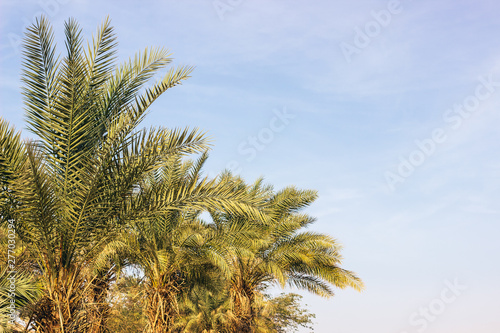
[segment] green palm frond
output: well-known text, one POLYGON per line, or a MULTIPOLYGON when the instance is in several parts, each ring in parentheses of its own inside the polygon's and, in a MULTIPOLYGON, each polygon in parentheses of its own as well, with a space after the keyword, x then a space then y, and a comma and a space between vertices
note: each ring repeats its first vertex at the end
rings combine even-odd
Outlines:
POLYGON ((24 85, 22 89, 25 100, 27 120, 31 130, 41 138, 47 142, 51 142, 53 135, 50 123, 46 120, 54 118, 53 111, 56 100, 58 83, 56 79, 59 65, 58 59, 55 54, 54 37, 53 30, 46 18, 42 17, 29 27, 24 40, 22 81, 24 85))
POLYGON ((61 250, 57 243, 57 233, 61 231, 57 212, 61 205, 59 199, 56 195, 55 185, 49 171, 47 173, 46 164, 43 158, 43 151, 32 142, 26 145, 26 154, 27 158, 22 170, 21 175, 17 181, 10 187, 20 202, 17 212, 18 217, 17 230, 23 239, 32 243, 33 247, 46 257, 50 261, 44 263, 48 265, 54 265, 53 249, 61 250))
POLYGON ((11 332, 7 328, 12 315, 17 319, 18 311, 24 318, 24 313, 28 313, 30 308, 38 299, 42 293, 41 286, 34 272, 36 272, 36 264, 34 263, 32 254, 27 246, 16 237, 15 229, 10 226, 0 226, 0 326, 0 332, 11 332), (13 239, 16 243, 11 243, 13 239))
POLYGON ((8 122, 1 117, 0 118, 0 175, 3 186, 17 174, 21 167, 25 158, 23 142, 21 140, 21 132, 15 132, 14 127, 9 126, 8 122))
POLYGON ((26 158, 25 147, 20 137, 20 133, 15 131, 4 119, 0 117, 0 224, 15 218, 15 209, 18 203, 16 198, 9 185, 16 182, 21 173, 21 170, 26 158))
POLYGON ((11 275, 6 267, 0 271, 0 332, 10 332, 9 328, 12 329, 12 326, 8 324, 13 318, 17 320, 17 312, 29 305, 34 303, 41 296, 41 286, 32 275, 26 272, 17 272, 11 275), (11 285, 15 287, 11 290, 11 285), (15 303, 10 303, 12 299, 15 303))

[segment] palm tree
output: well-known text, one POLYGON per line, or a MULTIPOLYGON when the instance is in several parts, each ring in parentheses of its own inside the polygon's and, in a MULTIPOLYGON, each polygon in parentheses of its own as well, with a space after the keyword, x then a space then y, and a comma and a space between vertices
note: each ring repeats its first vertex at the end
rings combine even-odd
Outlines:
MULTIPOLYGON (((149 80, 171 62, 168 52, 157 48, 147 49, 120 66, 116 66, 116 39, 108 19, 104 22, 86 49, 83 45, 81 30, 76 22, 71 19, 65 23, 65 41, 67 54, 60 59, 56 54, 53 31, 47 20, 42 17, 29 28, 24 42, 22 79, 28 129, 36 136, 36 140, 23 141, 4 120, 0 118, 1 223, 14 219, 18 236, 31 248, 40 271, 40 281, 43 293, 35 308, 31 325, 39 332, 85 332, 90 330, 89 311, 96 306, 92 294, 101 282, 103 268, 94 268, 95 261, 130 221, 149 219, 174 207, 178 203, 167 200, 169 194, 158 188, 141 189, 138 185, 153 171, 162 167, 171 156, 203 151, 207 149, 207 139, 197 130, 170 130, 156 127, 150 130, 136 130, 151 104, 168 89, 179 84, 189 76, 191 67, 171 68, 160 81, 147 88, 149 80)), ((190 201, 181 193, 185 205, 190 201)))
POLYGON ((212 213, 212 218, 217 228, 229 231, 239 226, 249 225, 259 237, 252 237, 245 247, 247 251, 236 251, 232 258, 232 275, 229 281, 229 288, 233 311, 237 319, 234 324, 237 332, 257 332, 258 326, 257 320, 259 311, 258 300, 262 298, 262 292, 270 285, 290 286, 305 289, 315 294, 325 297, 333 296, 333 287, 340 288, 351 287, 360 291, 363 287, 361 280, 353 273, 340 267, 341 262, 340 247, 332 237, 324 234, 302 230, 316 220, 300 211, 308 206, 316 199, 317 195, 315 191, 297 189, 293 187, 288 187, 275 193, 271 186, 262 186, 262 180, 258 180, 250 192, 264 198, 266 206, 265 210, 271 221, 250 220, 243 216, 222 213, 212 213))
POLYGON ((248 196, 246 187, 235 189, 237 185, 232 178, 211 179, 201 177, 201 170, 208 154, 203 154, 196 162, 184 161, 178 156, 174 156, 160 169, 152 173, 138 186, 145 192, 168 193, 169 210, 157 216, 137 220, 130 224, 130 228, 121 238, 126 241, 115 241, 115 247, 128 250, 129 262, 141 268, 145 276, 144 291, 146 295, 145 312, 148 319, 147 332, 171 332, 179 318, 179 300, 184 293, 199 285, 206 287, 213 281, 213 271, 222 276, 230 277, 230 268, 227 261, 229 248, 227 236, 204 226, 198 215, 205 210, 215 210, 241 214, 250 218, 262 218, 257 200, 248 196))

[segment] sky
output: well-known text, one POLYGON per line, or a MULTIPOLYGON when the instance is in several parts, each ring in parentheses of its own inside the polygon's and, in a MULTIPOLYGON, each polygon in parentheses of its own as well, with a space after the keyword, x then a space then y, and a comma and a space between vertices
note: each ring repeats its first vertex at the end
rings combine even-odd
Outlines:
POLYGON ((343 267, 355 271, 366 283, 365 291, 337 290, 334 298, 324 299, 301 292, 310 311, 316 314, 314 332, 325 333, 470 333, 500 333, 500 241, 500 130, 500 19, 500 2, 490 0, 288 1, 215 0, 177 1, 1 0, 0 5, 0 114, 18 129, 24 129, 22 97, 20 91, 20 42, 24 29, 43 13, 53 24, 62 53, 63 22, 71 16, 78 20, 88 38, 109 15, 119 40, 119 56, 122 61, 149 46, 164 46, 173 53, 174 65, 192 65, 196 67, 189 81, 166 92, 153 106, 143 126, 198 127, 207 131, 214 143, 205 170, 210 176, 229 168, 251 182, 261 176, 278 189, 290 185, 319 191, 319 198, 306 212, 318 218, 310 229, 332 235, 343 245, 343 267))

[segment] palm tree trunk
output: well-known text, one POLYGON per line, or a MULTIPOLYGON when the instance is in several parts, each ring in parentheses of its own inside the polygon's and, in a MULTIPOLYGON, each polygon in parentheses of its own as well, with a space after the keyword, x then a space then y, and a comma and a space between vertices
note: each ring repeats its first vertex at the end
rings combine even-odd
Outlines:
POLYGON ((146 329, 146 333, 171 333, 175 322, 179 315, 179 310, 177 298, 181 288, 181 283, 172 275, 168 274, 159 279, 161 283, 156 284, 156 288, 152 286, 148 288, 146 300, 146 307, 145 309, 148 322, 146 329))
POLYGON ((237 291, 233 293, 233 300, 235 317, 237 318, 235 324, 235 332, 247 333, 251 333, 255 332, 255 323, 254 300, 254 294, 252 290, 243 290, 241 291, 237 291))
POLYGON ((109 288, 112 278, 112 273, 107 272, 103 277, 96 278, 92 284, 92 286, 89 297, 90 304, 87 315, 90 326, 88 333, 108 333, 107 322, 110 312, 110 307, 107 301, 107 299, 109 288))
POLYGON ((89 321, 84 308, 84 280, 78 277, 72 278, 76 272, 68 274, 66 270, 60 270, 57 277, 52 282, 49 275, 47 279, 53 283, 48 282, 45 287, 46 293, 33 307, 32 323, 35 328, 37 333, 75 333, 88 332, 89 321))

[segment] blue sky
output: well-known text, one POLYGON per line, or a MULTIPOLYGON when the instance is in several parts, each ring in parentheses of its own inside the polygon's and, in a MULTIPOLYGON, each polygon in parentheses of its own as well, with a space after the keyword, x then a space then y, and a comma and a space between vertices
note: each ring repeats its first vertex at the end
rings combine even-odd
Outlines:
POLYGON ((20 59, 18 43, 25 25, 42 12, 51 19, 60 40, 65 18, 76 17, 89 37, 108 14, 119 38, 120 58, 125 59, 148 46, 164 46, 172 51, 176 63, 197 66, 190 80, 166 93, 152 108, 144 126, 160 125, 172 127, 199 126, 215 140, 206 171, 213 174, 230 167, 250 182, 262 175, 278 188, 291 184, 318 190, 321 197, 307 211, 319 219, 312 229, 334 235, 344 246, 344 267, 356 271, 364 280, 368 289, 362 293, 342 289, 329 301, 303 294, 316 318, 315 332, 363 333, 468 332, 498 333, 500 329, 499 240, 500 196, 500 83, 499 2, 486 0, 314 1, 205 0, 201 1, 92 1, 76 0, 4 1, 0 3, 1 52, 0 83, 1 115, 19 128, 24 128, 20 81, 20 59))

